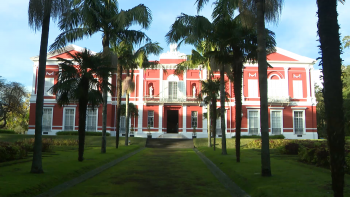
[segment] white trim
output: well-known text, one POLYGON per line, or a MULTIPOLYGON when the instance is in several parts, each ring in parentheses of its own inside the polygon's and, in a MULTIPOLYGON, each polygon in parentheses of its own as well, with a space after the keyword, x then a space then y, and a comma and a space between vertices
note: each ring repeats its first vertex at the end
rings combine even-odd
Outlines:
POLYGON ((301 134, 297 134, 295 133, 294 118, 294 112, 302 112, 303 114, 303 124, 304 128, 303 126, 303 131, 302 135, 306 134, 306 125, 305 114, 305 110, 292 110, 293 125, 293 134, 295 135, 299 135, 301 134))
POLYGON ((284 107, 268 107, 271 109, 284 109, 284 107))
POLYGON ((307 107, 291 107, 292 109, 296 109, 303 110, 307 109, 307 107))
POLYGON ((268 79, 268 80, 272 80, 270 79, 274 76, 276 76, 280 79, 279 80, 283 79, 277 74, 271 74, 268 79))
POLYGON ((64 107, 63 110, 63 114, 62 125, 62 129, 65 130, 65 123, 66 109, 73 109, 74 111, 73 116, 74 114, 73 119, 73 132, 75 129, 75 122, 76 112, 76 108, 70 107, 64 107))
POLYGON ((280 122, 281 128, 281 134, 283 134, 283 116, 284 118, 283 114, 283 110, 272 110, 271 108, 270 113, 270 134, 273 135, 272 130, 272 124, 273 126, 272 121, 272 112, 274 111, 281 112, 281 118, 280 122))
POLYGON ((183 118, 183 127, 182 132, 185 133, 187 132, 187 119, 186 121, 187 113, 187 106, 183 106, 183 116, 182 114, 183 118))
POLYGON ((158 121, 159 132, 163 133, 161 132, 163 132, 162 127, 163 112, 163 105, 159 105, 158 116, 159 114, 159 123, 158 121))
POLYGON ((247 127, 248 131, 248 134, 251 135, 251 133, 249 131, 249 112, 252 111, 257 111, 258 113, 258 135, 262 134, 260 132, 260 109, 254 108, 256 109, 248 109, 247 112, 247 125, 248 129, 247 127))
POLYGON ((248 109, 260 109, 260 107, 245 107, 248 109))

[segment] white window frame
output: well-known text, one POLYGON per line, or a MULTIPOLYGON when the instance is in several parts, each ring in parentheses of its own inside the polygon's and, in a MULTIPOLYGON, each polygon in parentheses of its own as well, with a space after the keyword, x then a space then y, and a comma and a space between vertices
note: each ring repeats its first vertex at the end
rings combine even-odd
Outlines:
MULTIPOLYGON (((268 87, 268 97, 274 98, 272 97, 278 97, 283 96, 283 90, 284 85, 283 80, 280 76, 276 74, 272 74, 268 79, 268 85, 267 83, 268 87), (276 86, 272 87, 272 84, 270 84, 275 82, 277 82, 277 88, 276 86), (272 79, 273 76, 276 76, 280 79, 272 79), (273 88, 274 88, 274 90, 270 90, 273 88), (277 89, 277 90, 275 89, 276 87, 277 89)), ((275 83, 274 85, 276 85, 275 83)))
POLYGON ((66 116, 66 109, 72 109, 74 110, 73 117, 73 127, 72 131, 75 131, 75 121, 76 109, 72 107, 65 107, 63 110, 63 130, 65 131, 66 116))
POLYGON ((283 134, 283 110, 280 110, 270 109, 270 123, 271 129, 270 127, 271 133, 271 135, 276 135, 272 133, 273 126, 272 128, 273 124, 272 123, 272 119, 273 115, 272 117, 272 112, 277 111, 277 112, 281 112, 281 118, 280 122, 281 128, 281 134, 283 134))
MULTIPOLYGON (((50 131, 42 130, 42 132, 51 132, 52 131, 53 121, 53 107, 43 107, 43 112, 45 108, 46 109, 51 109, 51 126, 50 131)), ((43 117, 42 120, 43 121, 43 117)), ((43 122, 42 123, 43 126, 43 122)), ((44 117, 44 114, 43 115, 44 117)))
POLYGON ((193 122, 194 119, 193 112, 197 113, 196 114, 196 116, 195 119, 196 117, 195 123, 196 123, 195 127, 197 128, 198 128, 198 111, 192 111, 191 112, 191 128, 192 128, 195 126, 193 124, 194 120, 193 122))
POLYGON ((247 112, 247 123, 248 131, 248 135, 254 135, 252 134, 251 134, 249 130, 250 130, 249 123, 249 113, 252 111, 257 111, 258 113, 258 134, 256 135, 260 135, 261 134, 260 131, 261 133, 260 129, 261 131, 260 118, 260 109, 248 109, 247 112))
POLYGON ((178 97, 178 92, 179 86, 178 81, 169 81, 168 84, 168 98, 171 99, 177 99, 178 97), (173 88, 173 87, 176 82, 176 89, 173 88), (176 96, 173 95, 175 94, 176 96), (170 85, 171 84, 173 85, 170 85))
MULTIPOLYGON (((98 131, 98 108, 94 108, 94 110, 93 110, 96 114, 96 131, 98 131)), ((86 114, 85 129, 85 131, 89 131, 87 129, 87 119, 88 121, 87 116, 89 114, 86 114)), ((88 107, 87 110, 92 110, 92 108, 88 107)))
POLYGON ((248 98, 259 98, 259 87, 258 80, 256 79, 248 79, 248 98), (252 85, 249 84, 254 84, 252 82, 256 83, 253 85, 256 85, 257 86, 256 91, 252 91, 251 88, 252 85))
POLYGON ((53 95, 52 93, 48 91, 54 84, 54 78, 50 77, 46 77, 45 79, 44 90, 44 96, 53 96, 53 95), (51 79, 52 81, 52 83, 48 84, 47 85, 47 81, 49 81, 49 79, 51 83, 51 79))
POLYGON ((293 80, 293 98, 299 99, 304 98, 303 91, 303 81, 301 80, 293 80), (297 82, 299 83, 300 81, 301 85, 301 90, 297 90, 296 88, 296 84, 297 82), (300 96, 297 92, 297 91, 301 91, 300 94, 300 96))
POLYGON ((148 110, 147 112, 147 126, 148 128, 148 124, 149 120, 148 119, 151 117, 153 117, 153 125, 150 126, 150 128, 154 128, 154 123, 155 119, 154 110, 148 110), (153 116, 149 116, 149 112, 153 112, 153 116))
POLYGON ((293 124, 293 133, 296 135, 302 135, 306 134, 306 125, 305 114, 305 110, 302 110, 298 109, 296 110, 292 110, 293 124), (303 114, 303 128, 304 126, 303 131, 303 133, 301 134, 296 134, 295 131, 295 127, 294 120, 295 122, 294 116, 295 112, 302 112, 303 114))

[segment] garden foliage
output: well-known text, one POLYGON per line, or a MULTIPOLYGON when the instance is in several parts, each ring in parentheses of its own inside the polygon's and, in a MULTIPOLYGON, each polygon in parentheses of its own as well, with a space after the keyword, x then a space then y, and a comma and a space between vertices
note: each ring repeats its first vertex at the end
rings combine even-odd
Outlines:
POLYGON ((1 129, 0 132, 0 134, 15 134, 17 133, 13 130, 5 129, 1 129))
MULTIPOLYGON (((298 155, 298 160, 302 162, 322 167, 329 168, 330 166, 330 160, 329 149, 326 141, 306 140, 282 140, 279 139, 275 140, 270 140, 270 149, 278 149, 280 153, 284 154, 293 155, 298 155)), ((345 172, 350 174, 350 144, 346 144, 345 149, 345 172)), ((247 146, 247 148, 256 149, 261 149, 261 140, 259 139, 250 142, 247 146)))
MULTIPOLYGON (((78 135, 78 131, 60 131, 55 134, 57 135, 78 135)), ((102 132, 86 131, 85 134, 85 136, 102 136, 102 132)), ((110 136, 110 133, 106 133, 106 136, 110 136)))

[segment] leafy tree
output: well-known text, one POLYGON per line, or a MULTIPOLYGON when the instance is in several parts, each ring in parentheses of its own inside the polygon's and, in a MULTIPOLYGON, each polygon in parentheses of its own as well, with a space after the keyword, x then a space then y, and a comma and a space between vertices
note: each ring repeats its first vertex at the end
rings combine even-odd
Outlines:
POLYGON ((344 36, 344 38, 342 39, 343 45, 344 50, 345 48, 349 48, 350 46, 350 36, 344 36))
POLYGON ((319 87, 320 86, 315 85, 315 95, 317 102, 316 109, 317 125, 317 129, 319 137, 321 137, 325 138, 327 134, 326 133, 325 128, 326 130, 326 123, 325 110, 323 94, 323 88, 319 87))
POLYGON ((28 17, 29 26, 35 30, 42 30, 40 48, 39 59, 38 78, 38 82, 36 100, 35 123, 35 139, 33 153, 33 159, 31 169, 31 173, 43 173, 42 162, 42 152, 41 154, 42 146, 42 122, 44 95, 44 91, 45 75, 47 55, 47 50, 49 33, 50 19, 59 19, 63 14, 70 6, 71 0, 29 0, 28 17))
MULTIPOLYGON (((317 0, 318 12, 317 10, 318 18, 318 32, 320 44, 321 56, 320 66, 321 64, 323 69, 324 89, 324 103, 325 103, 327 139, 330 153, 330 161, 332 181, 332 187, 335 197, 343 197, 344 187, 345 142, 344 123, 342 84, 341 75, 342 75, 341 44, 339 36, 339 28, 337 17, 338 17, 337 8, 337 0, 331 0, 327 1, 323 0, 317 0)), ((339 0, 342 4, 344 0, 339 0)))
POLYGON ((26 95, 22 104, 20 112, 12 112, 8 113, 7 123, 6 128, 9 129, 15 130, 16 133, 20 133, 25 134, 25 133, 28 129, 29 120, 29 116, 30 98, 30 94, 25 93, 27 94, 26 95))
MULTIPOLYGON (((102 32, 102 37, 103 55, 109 55, 110 51, 110 43, 125 41, 132 43, 138 43, 150 39, 141 31, 128 29, 133 25, 137 24, 143 28, 147 29, 152 21, 151 12, 148 7, 142 4, 128 10, 121 10, 119 9, 117 0, 76 0, 72 7, 59 22, 60 28, 63 32, 56 38, 55 42, 51 45, 51 49, 58 49, 66 45, 67 43, 76 41, 92 35, 98 32, 102 32)), ((107 93, 104 89, 103 94, 104 100, 102 134, 103 132, 101 152, 106 153, 106 139, 105 135, 106 131, 107 109, 107 93)), ((117 97, 118 102, 116 132, 116 148, 118 148, 119 142, 119 127, 121 98, 121 94, 118 92, 117 97)), ((121 67, 118 68, 117 91, 119 92, 121 84, 121 67)), ((101 78, 107 83, 108 79, 105 77, 101 78)))
POLYGON ((27 112, 26 108, 24 108, 25 103, 25 99, 27 96, 27 94, 23 85, 19 83, 15 82, 11 82, 7 83, 4 81, 0 80, 0 128, 4 128, 8 126, 8 121, 13 119, 15 115, 21 116, 25 116, 26 112, 27 112))
MULTIPOLYGON (((79 144, 78 161, 83 161, 85 134, 86 112, 88 104, 93 109, 102 103, 103 103, 103 98, 100 90, 107 85, 104 84, 99 80, 101 77, 110 75, 110 73, 114 70, 106 65, 110 64, 108 57, 101 57, 102 54, 94 55, 86 49, 83 52, 75 54, 68 53, 71 59, 58 59, 63 62, 59 64, 62 70, 58 75, 57 83, 50 89, 52 93, 56 95, 56 99, 59 106, 63 106, 71 103, 78 102, 79 114, 79 127, 78 131, 79 139, 79 144)), ((111 91, 112 85, 108 83, 109 91, 111 91)))

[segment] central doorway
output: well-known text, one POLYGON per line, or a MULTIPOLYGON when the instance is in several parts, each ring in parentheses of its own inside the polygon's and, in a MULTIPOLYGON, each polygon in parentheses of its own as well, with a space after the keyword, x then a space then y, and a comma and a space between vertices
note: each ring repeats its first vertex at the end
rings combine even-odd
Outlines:
POLYGON ((179 117, 178 110, 168 110, 167 113, 167 133, 178 133, 178 129, 179 125, 178 118, 179 117))

